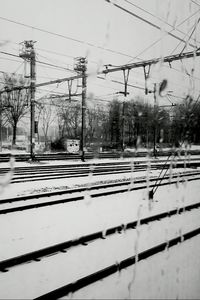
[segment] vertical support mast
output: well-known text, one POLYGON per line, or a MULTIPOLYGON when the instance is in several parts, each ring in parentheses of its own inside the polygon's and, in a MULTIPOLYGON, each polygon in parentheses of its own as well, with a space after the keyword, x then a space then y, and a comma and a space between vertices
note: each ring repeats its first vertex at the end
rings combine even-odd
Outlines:
POLYGON ((35 142, 35 82, 36 78, 35 69, 35 52, 33 47, 31 52, 30 59, 30 75, 31 83, 30 88, 31 106, 31 139, 30 143, 31 149, 30 147, 31 156, 31 160, 34 160, 35 158, 34 150, 35 142))
POLYGON ((157 155, 156 154, 156 134, 157 136, 156 131, 156 113, 157 97, 157 85, 158 84, 154 83, 154 88, 153 92, 154 96, 154 123, 153 127, 154 125, 153 132, 154 133, 153 136, 154 134, 153 139, 153 151, 154 157, 155 159, 157 155))
POLYGON ((123 69, 124 83, 124 92, 121 92, 125 95, 124 96, 122 107, 122 132, 121 147, 121 151, 124 152, 125 144, 125 104, 126 98, 129 93, 127 91, 127 87, 129 75, 130 69, 124 70, 126 69, 123 69))
POLYGON ((149 64, 150 65, 145 65, 143 66, 144 70, 145 85, 145 95, 149 94, 148 93, 147 81, 149 77, 151 65, 149 64), (146 66, 148 68, 146 71, 146 66))
POLYGON ((31 41, 24 41, 23 44, 23 48, 19 55, 21 57, 26 61, 30 61, 30 157, 32 161, 35 160, 34 145, 35 147, 35 84, 36 78, 35 65, 36 61, 35 58, 34 41, 30 40, 31 41))
POLYGON ((0 94, 0 153, 2 150, 2 97, 0 94))
POLYGON ((79 58, 76 58, 74 70, 81 73, 82 75, 82 106, 81 104, 82 110, 82 119, 81 132, 80 149, 81 155, 81 159, 84 163, 85 159, 85 155, 84 151, 85 145, 85 136, 86 124, 85 120, 86 104, 86 96, 87 80, 86 81, 87 74, 86 76, 87 65, 86 67, 87 62, 86 58, 82 57, 77 57, 79 58))
POLYGON ((84 151, 85 141, 86 122, 85 118, 86 108, 86 69, 83 70, 82 85, 82 138, 81 149, 82 155, 81 160, 84 161, 85 159, 84 151))

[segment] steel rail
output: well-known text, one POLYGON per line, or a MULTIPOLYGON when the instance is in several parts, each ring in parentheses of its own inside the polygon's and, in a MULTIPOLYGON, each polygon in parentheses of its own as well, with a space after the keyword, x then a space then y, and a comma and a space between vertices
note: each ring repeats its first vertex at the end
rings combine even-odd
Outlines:
MULTIPOLYGON (((66 190, 53 191, 49 192, 42 192, 44 193, 25 195, 11 198, 1 199, 0 201, 0 205, 7 203, 17 202, 22 201, 32 200, 32 199, 49 197, 56 196, 64 195, 83 192, 87 190, 91 191, 101 189, 103 189, 115 187, 120 187, 130 185, 131 181, 129 179, 121 181, 117 182, 115 182, 98 184, 88 187, 89 186, 84 186, 80 187, 70 188, 66 190)), ((173 174, 172 178, 179 177, 200 175, 200 171, 192 171, 194 172, 181 173, 177 174, 173 174)), ((134 184, 142 183, 146 183, 146 178, 134 178, 134 184)), ((149 181, 156 181, 156 178, 149 178, 149 181)), ((171 175, 167 175, 164 179, 169 179, 171 175)))
MULTIPOLYGON (((86 169, 90 169, 92 165, 93 169, 101 168, 118 167, 125 166, 123 167, 130 166, 131 166, 131 162, 136 168, 147 166, 147 160, 137 161, 138 160, 132 161, 127 160, 129 161, 118 161, 106 162, 94 163, 94 162, 83 164, 79 164, 49 165, 42 165, 23 167, 15 167, 14 172, 15 170, 15 174, 26 173, 31 172, 31 173, 40 171, 44 171, 48 172, 55 169, 55 170, 59 171, 65 169, 70 171, 70 170, 75 168, 79 170, 86 169)), ((200 164, 200 158, 190 158, 189 161, 184 159, 178 158, 180 159, 176 160, 176 164, 186 163, 188 165, 193 164, 191 163, 200 164)), ((150 160, 151 164, 151 165, 159 167, 163 163, 167 161, 163 159, 158 160, 160 161, 150 160)), ((1 168, 0 170, 0 174, 4 174, 10 170, 9 168, 1 168)), ((168 165, 170 162, 169 160, 168 165)))
POLYGON ((109 276, 141 261, 172 247, 176 245, 192 238, 200 234, 200 227, 193 230, 155 246, 139 253, 139 254, 127 258, 123 260, 98 271, 87 276, 81 278, 76 281, 56 289, 52 291, 35 298, 35 300, 51 299, 55 299, 66 296, 70 293, 73 293, 87 286, 105 278, 109 276))
MULTIPOLYGON (((69 168, 56 168, 49 167, 49 169, 40 169, 40 167, 21 170, 14 171, 14 174, 11 180, 12 184, 16 183, 20 183, 32 181, 50 180, 54 179, 58 179, 78 177, 86 177, 90 172, 95 176, 102 175, 117 174, 131 172, 131 166, 130 162, 125 165, 120 166, 120 165, 96 167, 92 170, 88 167, 77 168, 77 170, 69 168)), ((180 162, 182 161, 176 162, 175 168, 186 168, 184 167, 192 168, 196 168, 200 165, 200 161, 194 160, 196 161, 184 162, 180 162)), ((134 168, 133 173, 138 172, 145 171, 147 167, 147 164, 142 163, 134 164, 134 168)), ((151 163, 151 170, 160 169, 162 166, 161 162, 157 163, 151 163)), ((165 169, 169 166, 170 162, 164 166, 165 169)), ((7 173, 4 169, 0 175, 7 173)))
POLYGON ((67 252, 67 250, 73 247, 80 245, 87 245, 87 243, 92 242, 99 239, 104 239, 108 236, 115 234, 119 234, 123 231, 134 229, 139 225, 148 224, 155 221, 170 217, 190 211, 196 209, 200 209, 200 201, 183 207, 173 209, 169 211, 162 212, 158 214, 151 216, 145 217, 139 220, 137 220, 109 228, 105 230, 96 232, 74 239, 70 240, 50 246, 34 251, 14 257, 0 261, 0 272, 6 272, 10 268, 31 261, 38 261, 42 259, 42 257, 48 256, 58 252, 67 252))
MULTIPOLYGON (((49 180, 54 179, 72 178, 75 177, 87 177, 90 172, 89 169, 88 171, 80 172, 71 172, 56 174, 39 174, 31 175, 31 177, 24 176, 18 177, 13 177, 11 181, 11 183, 19 183, 33 181, 49 180)), ((97 170, 92 172, 93 176, 104 175, 117 174, 126 173, 131 171, 131 168, 127 168, 121 168, 117 170, 116 168, 116 171, 113 167, 113 170, 97 170)), ((135 168, 134 172, 146 171, 146 168, 135 168)), ((156 167, 152 167, 151 170, 156 169, 158 169, 156 167)))
MULTIPOLYGON (((65 153, 67 152, 63 153, 51 154, 36 154, 36 160, 40 161, 51 160, 69 160, 73 159, 77 160, 78 159, 80 160, 81 156, 78 154, 65 153)), ((106 152, 108 153, 103 152, 98 154, 97 158, 99 159, 114 158, 118 158, 122 157, 126 158, 137 157, 144 157, 147 155, 147 151, 138 151, 136 152, 125 152, 122 154, 121 152, 111 153, 106 152)), ((17 154, 13 156, 15 156, 15 160, 18 161, 27 161, 31 158, 29 154, 17 154)), ((4 162, 9 161, 10 155, 11 154, 0 154, 0 162, 4 162)), ((164 151, 164 149, 161 153, 161 151, 157 153, 157 156, 164 156, 169 155, 174 153, 174 151, 172 150, 164 151)), ((86 153, 86 159, 91 159, 96 158, 95 154, 93 153, 88 153, 90 152, 86 153)), ((191 150, 187 153, 194 154, 200 154, 200 150, 191 150)), ((185 153, 184 149, 183 151, 182 149, 180 154, 185 154, 185 153)))
MULTIPOLYGON (((50 200, 45 202, 33 203, 22 206, 13 207, 0 209, 0 215, 5 214, 23 211, 26 210, 44 207, 49 206, 57 205, 66 203, 71 202, 84 200, 84 195, 79 195, 70 198, 54 200, 50 200)), ((115 190, 100 191, 90 195, 91 198, 94 198, 124 193, 128 191, 138 190, 146 188, 146 179, 142 179, 136 182, 135 180, 133 187, 129 186, 129 188, 126 187, 122 188, 122 183, 120 182, 115 184, 103 185, 98 187, 99 189, 101 188, 105 189, 106 185, 107 187, 116 186, 120 186, 120 188, 115 190), (143 186, 135 186, 139 183, 143 183, 143 186)), ((10 203, 18 201, 30 200, 37 199, 43 197, 49 197, 57 194, 57 192, 50 193, 40 194, 35 195, 21 196, 17 198, 4 199, 0 201, 1 204, 10 203)), ((158 186, 163 186, 171 184, 176 184, 177 180, 174 179, 183 177, 185 179, 186 176, 192 176, 199 175, 200 172, 194 172, 189 174, 179 174, 173 175, 173 181, 171 178, 170 182, 163 182, 158 186)), ((199 180, 200 177, 196 177, 192 178, 187 178, 187 181, 192 181, 199 180)), ((123 182, 123 185, 130 185, 131 181, 123 182)), ((156 181, 156 178, 149 178, 149 182, 156 181)), ((95 189, 96 186, 90 188, 86 187, 85 190, 95 189)), ((155 184, 150 184, 149 187, 151 188, 155 187, 155 184)), ((166 180, 170 178, 170 175, 165 177, 166 180)), ((70 193, 69 189, 66 193, 70 193)), ((63 191, 60 192, 63 193, 63 191)), ((72 189, 71 192, 72 194, 72 189)))
MULTIPOLYGON (((15 168, 15 172, 26 172, 27 170, 31 172, 34 170, 36 171, 41 170, 59 169, 68 168, 68 169, 77 168, 81 169, 84 168, 89 168, 90 166, 99 167, 116 166, 126 165, 130 165, 130 161, 113 161, 111 162, 102 162, 96 163, 98 162, 88 163, 69 164, 45 165, 34 166, 22 167, 17 167, 15 168)), ((9 168, 1 168, 0 171, 0 173, 4 173, 9 171, 9 168)), ((137 161, 135 161, 134 164, 137 164, 137 161)), ((142 163, 144 164, 144 160, 142 163)))

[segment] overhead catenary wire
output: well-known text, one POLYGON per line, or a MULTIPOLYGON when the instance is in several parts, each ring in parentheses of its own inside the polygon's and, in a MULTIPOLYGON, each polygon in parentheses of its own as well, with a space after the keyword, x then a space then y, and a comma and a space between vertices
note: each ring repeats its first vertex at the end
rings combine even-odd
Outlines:
MULTIPOLYGON (((161 30, 163 29, 159 26, 138 15, 127 9, 110 0, 103 0, 109 3, 123 11, 135 17, 151 26, 159 30, 161 30)), ((183 42, 184 43, 186 42, 181 38, 178 36, 174 34, 169 31, 166 31, 166 33, 176 39, 178 39, 178 40, 183 42)), ((194 48, 196 47, 196 46, 190 43, 189 45, 194 48)))
MULTIPOLYGON (((139 89, 144 90, 144 88, 139 86, 134 85, 130 85, 128 84, 129 87, 133 87, 139 89)), ((55 77, 53 78, 48 77, 50 76, 36 76, 39 78, 47 78, 52 80, 56 79, 55 77)), ((177 69, 171 66, 170 65, 170 69, 172 69, 176 71, 177 72, 182 73, 180 70, 177 69)), ((125 84, 116 80, 109 80, 115 83, 123 84, 125 84)), ((200 82, 200 78, 199 78, 195 76, 192 77, 200 82)), ((3 73, 7 74, 8 72, 5 71, 0 71, 2 73, 3 73)), ((106 78, 100 77, 98 76, 97 78, 101 79, 105 79, 106 78)), ((163 66, 169 68, 168 64, 163 66)), ((186 76, 188 76, 188 74, 187 73, 183 73, 186 76)), ((13 74, 15 72, 9 72, 10 73, 9 74, 13 74)), ((14 61, 16 60, 9 59, 8 60, 14 61)), ((183 86, 179 84, 180 87, 184 87, 183 86)), ((16 87, 18 87, 18 85, 13 85, 16 87)), ((116 87, 115 90, 118 90, 116 87)), ((24 74, 20 74, 18 75, 22 75, 24 74)), ((109 87, 112 89, 115 89, 113 88, 109 87)), ((43 89, 39 89, 37 90, 41 90, 43 89)), ((42 66, 45 67, 47 66, 42 66)), ((0 82, 3 83, 5 82, 0 82)), ((98 85, 97 83, 96 85, 98 85)), ((47 89, 46 91, 48 91, 47 89)))
POLYGON ((51 58, 49 58, 43 55, 37 53, 36 55, 39 60, 39 56, 40 57, 49 61, 49 62, 53 62, 51 61, 58 63, 58 62, 62 64, 66 64, 67 66, 63 67, 70 70, 72 71, 70 72, 75 72, 73 68, 72 69, 72 65, 68 64, 67 65, 66 62, 51 58))
MULTIPOLYGON (((135 4, 128 0, 122 0, 124 1, 132 6, 133 6, 142 11, 146 13, 155 18, 156 18, 163 23, 164 23, 172 28, 173 28, 174 31, 174 26, 163 19, 159 17, 145 9, 135 4)), ((186 33, 181 30, 176 28, 176 32, 177 31, 187 36, 189 34, 187 33, 186 33)), ((193 39, 195 42, 197 41, 193 39)), ((200 41, 199 42, 200 44, 200 41)))
MULTIPOLYGON (((38 60, 36 60, 37 63, 49 66, 56 68, 61 69, 72 72, 74 73, 75 71, 71 69, 64 67, 63 67, 56 65, 45 62, 38 60)), ((16 54, 11 53, 4 51, 0 51, 0 53, 14 57, 20 58, 20 56, 16 54)))
MULTIPOLYGON (((195 26, 192 31, 188 39, 188 40, 189 42, 189 40, 195 31, 197 27, 198 23, 199 25, 200 17, 197 21, 196 23, 195 21, 195 26)), ((180 53, 181 54, 182 54, 186 47, 188 42, 187 42, 184 46, 180 53)))
MULTIPOLYGON (((191 29, 192 31, 190 35, 191 36, 193 34, 194 30, 196 27, 196 21, 194 25, 192 25, 192 26, 188 31, 187 36, 191 29)), ((172 55, 175 51, 182 43, 183 42, 179 42, 175 48, 171 51, 170 55, 172 55)), ((184 46, 185 49, 186 45, 186 43, 184 46)), ((186 38, 186 35, 185 36, 186 38)))
MULTIPOLYGON (((123 65, 122 66, 109 69, 107 67, 105 70, 85 75, 86 77, 91 76, 102 74, 106 74, 122 70, 129 69, 135 69, 133 68, 143 67, 147 65, 156 64, 161 61, 161 60, 160 56, 159 58, 152 59, 135 63, 123 65)), ((199 50, 194 52, 195 51, 186 52, 179 54, 167 56, 162 59, 162 63, 167 62, 169 63, 173 61, 180 60, 193 57, 200 56, 200 48, 199 50)), ((50 81, 49 82, 39 83, 34 86, 38 87, 45 86, 47 85, 59 83, 66 81, 74 80, 75 79, 81 78, 83 77, 82 73, 77 75, 73 76, 50 81)), ((16 89, 28 89, 31 87, 27 86, 20 86, 15 88, 16 89)), ((3 92, 2 90, 1 93, 3 92)))
MULTIPOLYGON (((179 70, 171 66, 170 65, 170 69, 176 70, 175 71, 185 75, 185 76, 189 76, 187 75, 189 74, 183 73, 179 70)), ((129 87, 135 87, 133 88, 144 90, 144 88, 139 86, 134 85, 130 85, 128 84, 129 87)), ((39 78, 47 78, 53 80, 58 80, 54 77, 55 78, 50 78, 49 76, 36 76, 39 78)), ((114 83, 125 84, 122 82, 120 82, 116 80, 109 80, 112 81, 114 83)), ((200 82, 200 78, 199 78, 195 76, 192 77, 200 82)), ((102 80, 106 80, 105 78, 97 76, 99 77, 96 77, 102 80)), ((0 71, 2 73, 6 73, 4 74, 9 73, 5 71, 4 71, 0 71)), ((119 90, 116 88, 111 88, 110 86, 110 89, 119 90)), ((169 68, 168 64, 163 66, 169 68)), ((48 91, 49 90, 39 89, 38 90, 48 91)), ((12 74, 15 72, 9 72, 10 73, 8 74, 12 74)), ((9 59, 8 60, 14 61, 16 60, 9 59)), ((184 87, 183 86, 179 84, 180 87, 184 87)), ((13 85, 16 87, 18 87, 18 85, 13 85)), ((3 84, 4 84, 4 82, 0 82, 3 84)), ((45 67, 47 66, 42 66, 45 67)), ((23 74, 18 74, 21 75, 23 74)), ((7 59, 6 57, 5 59, 7 59)), ((96 85, 98 85, 97 83, 96 85)), ((181 98, 180 96, 179 98, 181 98)))
POLYGON ((120 55, 126 57, 133 58, 132 56, 115 50, 106 48, 98 45, 96 45, 92 43, 81 40, 74 38, 61 34, 53 32, 48 30, 33 26, 7 18, 0 16, 0 19, 8 22, 12 23, 29 28, 42 32, 55 36, 59 37, 76 42, 82 44, 102 50, 120 55))
POLYGON ((190 0, 191 2, 199 6, 200 6, 200 4, 193 0, 190 0))
MULTIPOLYGON (((12 56, 19 57, 17 55, 3 51, 1 51, 2 53, 7 54, 12 56)), ((38 61, 39 62, 44 64, 48 64, 43 62, 38 61)), ((134 87, 139 88, 137 86, 134 87)), ((49 63, 48 65, 50 65, 49 63)), ((57 67, 56 65, 55 67, 57 67)))
MULTIPOLYGON (((54 51, 38 48, 36 46, 36 49, 47 52, 52 53, 57 55, 61 55, 67 57, 74 58, 73 56, 61 53, 59 53, 54 51)), ((199 10, 195 12, 194 13, 184 20, 173 29, 170 32, 170 33, 174 31, 175 30, 177 30, 177 28, 189 19, 198 13, 200 10, 199 10)), ((25 23, 20 23, 16 21, 13 21, 13 20, 1 17, 0 18, 1 19, 18 24, 27 27, 37 29, 29 25, 23 24, 25 23)), ((137 56, 133 57, 129 55, 125 54, 121 54, 129 57, 132 57, 130 58, 134 59, 138 58, 139 54, 137 56)), ((151 44, 147 49, 143 50, 142 54, 143 53, 151 47, 151 44)), ((94 61, 89 61, 92 63, 98 64, 98 62, 94 61)), ((160 39, 155 42, 153 43, 155 43, 161 40, 162 39, 160 39)), ((85 44, 85 42, 83 41, 81 42, 85 44)), ((17 44, 18 46, 18 43, 14 43, 17 44)), ((96 47, 95 44, 94 47, 96 47)), ((54 34, 53 32, 52 34, 54 34)), ((107 50, 106 48, 105 50, 107 50)), ((118 52, 117 54, 119 54, 118 52)))
MULTIPOLYGON (((178 27, 189 19, 197 13, 198 11, 194 13, 180 23, 180 24, 175 27, 177 28, 178 27)), ((136 58, 140 60, 142 60, 137 57, 141 54, 147 51, 152 45, 160 40, 161 39, 158 40, 151 45, 147 48, 143 50, 140 54, 137 54, 139 55, 135 57, 136 58)), ((55 52, 43 49, 41 49, 41 50, 49 52, 55 53, 55 52)), ((62 55, 67 56, 69 55, 62 54, 62 55)), ((93 62, 97 64, 99 63, 97 62, 93 62)), ((58 54, 57 51, 56 54, 58 54)), ((71 55, 70 57, 72 57, 71 55)))
MULTIPOLYGON (((135 56, 135 59, 139 57, 139 56, 143 54, 154 46, 164 38, 162 37, 159 38, 148 46, 135 56)), ((199 14, 200 10, 196 11, 196 12, 192 14, 188 17, 179 23, 176 27, 176 29, 182 25, 187 21, 197 14, 198 12, 199 14)), ((170 32, 172 33, 175 29, 172 29, 170 32)), ((132 62, 133 60, 132 58, 128 63, 132 62)), ((167 33, 164 34, 167 36, 167 33)))
MULTIPOLYGON (((23 26, 40 31, 46 33, 60 37, 71 40, 75 42, 81 43, 92 47, 99 48, 99 49, 107 51, 118 54, 128 57, 133 58, 131 55, 128 55, 124 53, 110 49, 106 48, 84 41, 77 39, 64 35, 56 33, 37 27, 33 26, 20 22, 16 21, 0 16, 0 19, 19 25, 23 26)), ((133 13, 120 6, 115 3, 113 3, 109 0, 104 0, 112 4, 121 9, 122 9, 136 17, 152 26, 158 29, 162 29, 159 26, 133 13)), ((167 32, 167 33, 175 38, 184 41, 182 42, 186 42, 183 40, 179 37, 175 35, 170 32, 167 32)))
MULTIPOLYGON (((76 57, 77 56, 70 55, 66 53, 63 53, 51 50, 38 47, 35 47, 35 49, 37 52, 37 54, 39 50, 40 51, 53 54, 59 56, 66 57, 71 59, 75 59, 76 57)), ((92 65, 93 64, 99 65, 99 62, 94 60, 88 59, 88 63, 89 61, 92 65)), ((15 42, 10 41, 8 42, 16 45, 19 46, 19 43, 15 42)), ((16 48, 12 48, 15 50, 16 52, 16 48)))

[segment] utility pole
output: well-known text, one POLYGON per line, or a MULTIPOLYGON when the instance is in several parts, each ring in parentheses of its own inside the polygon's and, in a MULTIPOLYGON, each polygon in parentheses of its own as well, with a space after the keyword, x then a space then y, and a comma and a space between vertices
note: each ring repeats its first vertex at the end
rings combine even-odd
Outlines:
POLYGON ((24 41, 23 44, 23 48, 19 55, 21 57, 26 61, 30 61, 30 155, 31 161, 35 161, 34 145, 35 147, 35 83, 36 79, 35 64, 36 63, 34 45, 35 41, 29 40, 31 41, 24 41))
POLYGON ((157 95, 157 85, 158 84, 154 83, 154 87, 153 90, 148 90, 148 93, 153 93, 154 99, 153 115, 153 154, 155 158, 156 156, 156 111, 157 95))
POLYGON ((0 94, 0 152, 2 152, 2 98, 0 94))
POLYGON ((86 77, 87 77, 86 73, 87 67, 87 62, 86 58, 82 57, 79 57, 75 59, 75 63, 74 70, 80 73, 81 73, 82 81, 82 103, 81 107, 82 113, 82 121, 81 132, 80 149, 81 155, 81 159, 84 163, 85 159, 85 155, 84 151, 85 143, 85 136, 86 124, 85 120, 86 104, 86 94, 87 82, 86 77))
POLYGON ((154 88, 153 92, 154 96, 154 135, 153 140, 154 138, 153 143, 153 148, 154 158, 156 158, 156 113, 155 108, 156 110, 157 97, 156 93, 157 93, 156 83, 154 83, 154 88))
POLYGON ((123 71, 124 81, 124 92, 118 92, 124 95, 123 103, 122 104, 122 131, 121 146, 121 150, 123 154, 125 147, 125 106, 126 98, 129 93, 127 91, 127 87, 129 75, 130 70, 129 69, 127 70, 124 69, 123 71))

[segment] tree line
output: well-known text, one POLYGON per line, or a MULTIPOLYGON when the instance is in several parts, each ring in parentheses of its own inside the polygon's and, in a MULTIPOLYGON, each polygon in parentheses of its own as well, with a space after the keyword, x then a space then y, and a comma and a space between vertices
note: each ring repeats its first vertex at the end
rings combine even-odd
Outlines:
MULTIPOLYGON (((100 147, 106 150, 116 149, 121 150, 123 141, 126 147, 152 147, 155 138, 156 146, 178 146, 184 141, 197 144, 200 143, 200 103, 194 100, 189 96, 182 100, 177 105, 167 109, 163 107, 153 106, 145 102, 143 98, 139 97, 124 102, 114 99, 105 105, 99 104, 91 95, 87 100, 87 106, 85 111, 86 119, 85 137, 86 143, 86 148, 98 151, 100 147)), ((81 113, 82 115, 81 101, 69 101, 58 99, 49 99, 43 97, 36 101, 36 105, 38 124, 39 128, 43 131, 46 143, 52 142, 52 148, 58 150, 65 150, 65 139, 81 139, 81 113), (57 128, 56 134, 53 141, 49 133, 50 125, 57 128)), ((28 88, 20 90, 14 90, 8 93, 1 93, 1 129, 4 129, 7 123, 12 129, 13 145, 16 145, 16 135, 18 123, 26 115, 30 113, 30 96, 28 88)), ((28 86, 28 81, 21 76, 11 75, 4 74, 2 89, 10 89, 18 85, 23 86, 28 86)))
MULTIPOLYGON (((197 144, 200 143, 200 103, 195 101, 189 95, 180 103, 167 109, 163 107, 153 106, 147 103, 141 98, 132 99, 123 103, 115 99, 109 103, 106 107, 98 106, 88 107, 86 113, 86 128, 85 132, 87 148, 94 148, 102 147, 107 150, 112 149, 116 149, 121 150, 123 140, 126 147, 136 148, 139 147, 152 147, 155 140, 158 147, 167 146, 171 147, 180 145, 184 142, 197 144)), ((80 104, 70 105, 64 109, 58 110, 60 131, 58 139, 64 140, 66 138, 76 139, 81 137, 81 105, 80 104)))

